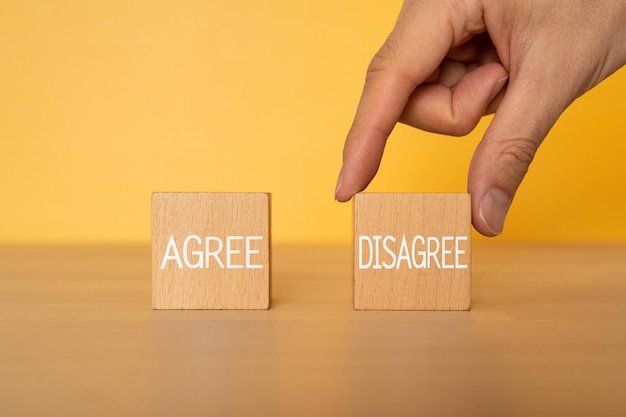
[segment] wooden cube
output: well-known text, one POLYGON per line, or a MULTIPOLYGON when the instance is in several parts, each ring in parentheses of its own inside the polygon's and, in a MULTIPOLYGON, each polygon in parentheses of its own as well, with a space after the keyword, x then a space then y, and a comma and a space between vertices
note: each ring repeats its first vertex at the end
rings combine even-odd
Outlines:
POLYGON ((354 198, 354 307, 358 310, 469 310, 471 297, 471 208, 470 195, 466 193, 359 193, 354 198))
POLYGON ((269 194, 263 193, 154 193, 152 197, 152 304, 154 309, 268 309, 270 305, 270 253, 269 194))

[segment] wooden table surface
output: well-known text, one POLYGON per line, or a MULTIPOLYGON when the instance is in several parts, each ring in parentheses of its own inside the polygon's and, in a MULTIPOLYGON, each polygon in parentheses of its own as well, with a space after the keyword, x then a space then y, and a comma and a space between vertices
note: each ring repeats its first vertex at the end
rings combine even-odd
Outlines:
POLYGON ((473 247, 473 303, 471 312, 356 312, 352 310, 351 249, 344 247, 275 247, 273 254, 273 305, 270 311, 151 311, 150 250, 146 247, 0 247, 0 416, 505 416, 626 416, 626 246, 596 245, 577 246, 507 245, 497 243, 473 247))

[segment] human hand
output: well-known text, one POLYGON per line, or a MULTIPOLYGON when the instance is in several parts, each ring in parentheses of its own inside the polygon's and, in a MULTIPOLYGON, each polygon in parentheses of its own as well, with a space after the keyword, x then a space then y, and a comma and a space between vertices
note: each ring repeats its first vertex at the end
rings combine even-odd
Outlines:
POLYGON ((348 201, 356 193, 365 189, 378 170, 387 138, 398 121, 432 132, 460 136, 470 133, 484 114, 496 113, 475 152, 469 169, 468 189, 472 197, 472 221, 476 230, 487 237, 501 234, 507 211, 537 149, 562 112, 578 97, 599 83, 626 63, 626 1, 620 0, 405 0, 394 29, 385 43, 370 63, 362 96, 344 146, 343 161, 334 197, 339 201, 348 201))

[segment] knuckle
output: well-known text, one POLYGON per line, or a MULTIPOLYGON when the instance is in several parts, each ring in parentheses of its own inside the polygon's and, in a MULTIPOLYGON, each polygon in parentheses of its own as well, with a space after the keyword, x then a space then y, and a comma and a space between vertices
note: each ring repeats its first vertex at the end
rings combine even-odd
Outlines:
POLYGON ((511 177, 510 179, 520 183, 528 171, 529 167, 533 160, 537 149, 537 147, 533 141, 527 138, 515 138, 511 139, 501 140, 494 142, 498 148, 495 151, 498 158, 507 168, 506 173, 511 177))
POLYGON ((418 85, 417 81, 412 78, 411 69, 406 67, 403 63, 402 52, 395 38, 392 34, 375 54, 371 60, 367 68, 366 78, 366 82, 378 77, 391 77, 401 81, 410 85, 418 85))
POLYGON ((450 133, 448 134, 455 136, 465 136, 472 132, 480 120, 481 115, 474 109, 468 108, 458 101, 453 100, 453 102, 450 111, 450 115, 448 123, 450 133))
POLYGON ((467 134, 471 133, 476 126, 478 121, 468 117, 461 117, 459 113, 453 116, 449 123, 450 135, 459 137, 469 135, 467 134))
POLYGON ((367 72, 368 76, 387 70, 389 68, 394 52, 389 40, 383 44, 383 45, 376 53, 371 60, 367 68, 367 72))

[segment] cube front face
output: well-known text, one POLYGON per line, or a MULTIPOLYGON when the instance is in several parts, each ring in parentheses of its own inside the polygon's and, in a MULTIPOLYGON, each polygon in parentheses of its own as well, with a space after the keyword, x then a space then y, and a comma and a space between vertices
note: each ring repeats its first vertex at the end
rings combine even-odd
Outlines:
POLYGON ((154 193, 152 197, 152 304, 154 309, 268 309, 270 304, 270 247, 269 194, 263 193, 154 193))
POLYGON ((358 310, 469 310, 471 298, 471 206, 470 195, 466 193, 363 193, 355 195, 354 206, 354 307, 358 310))

